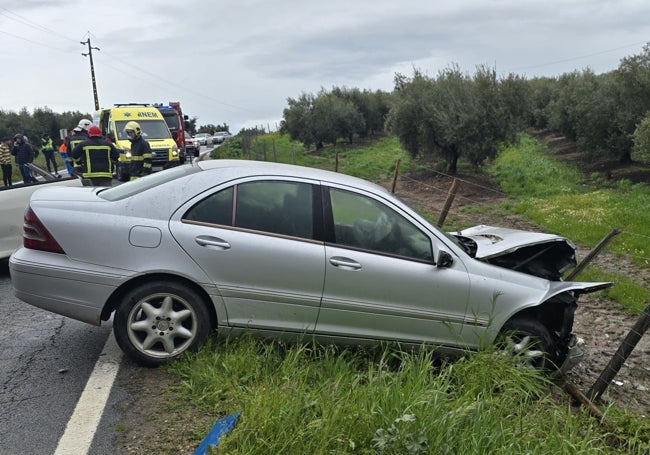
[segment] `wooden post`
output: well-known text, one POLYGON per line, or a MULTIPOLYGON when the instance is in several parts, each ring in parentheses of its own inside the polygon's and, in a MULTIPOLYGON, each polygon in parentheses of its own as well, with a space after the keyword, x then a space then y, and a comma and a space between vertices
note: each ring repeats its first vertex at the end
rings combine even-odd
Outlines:
POLYGON ((293 143, 291 147, 292 161, 295 166, 296 163, 296 159, 295 146, 293 143))
POLYGON ((399 171, 401 160, 399 157, 396 162, 395 170, 394 175, 391 192, 394 194, 395 192, 397 180, 399 173, 399 171))
POLYGON ((338 172, 339 166, 339 154, 340 153, 336 152, 335 159, 335 172, 338 172))
POLYGON ((591 400, 599 398, 605 391, 613 379, 620 370, 624 363, 638 343, 643 335, 650 326, 650 304, 636 322, 625 338, 612 358, 601 374, 586 395, 591 400))
POLYGON ((457 179, 453 179, 452 185, 450 189, 438 222, 438 227, 442 228, 447 215, 453 201, 455 197, 459 182, 457 179))
POLYGON ((619 228, 615 228, 604 238, 598 244, 577 266, 565 279, 565 281, 570 281, 582 271, 600 252, 615 236, 619 235, 623 231, 619 228))
POLYGON ((273 151, 274 161, 276 162, 278 161, 277 154, 277 149, 276 144, 274 138, 272 141, 273 151))
POLYGON ((268 160, 267 155, 267 151, 266 140, 264 140, 263 143, 263 155, 264 161, 266 161, 268 160))

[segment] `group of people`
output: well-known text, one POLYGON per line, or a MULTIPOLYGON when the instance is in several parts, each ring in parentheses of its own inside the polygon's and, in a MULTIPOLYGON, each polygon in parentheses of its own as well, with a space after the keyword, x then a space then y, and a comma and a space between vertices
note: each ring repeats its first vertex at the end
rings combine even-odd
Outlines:
POLYGON ((14 157, 25 183, 36 183, 37 181, 28 165, 33 162, 36 153, 29 142, 26 137, 21 134, 16 134, 13 138, 3 137, 0 146, 0 164, 2 168, 3 180, 4 186, 12 186, 12 171, 13 171, 11 159, 14 157))
MULTIPOLYGON (((64 140, 59 149, 70 176, 78 176, 91 181, 93 186, 111 186, 114 168, 119 157, 119 152, 111 141, 103 136, 100 128, 87 119, 82 119, 64 140)), ((16 134, 12 139, 7 137, 2 139, 0 146, 0 164, 2 168, 4 186, 12 186, 12 156, 14 157, 23 178, 25 184, 36 183, 37 179, 33 176, 28 164, 32 163, 37 153, 23 134, 16 134)), ((132 181, 151 172, 151 161, 152 155, 149 143, 143 138, 141 126, 136 121, 131 121, 126 124, 124 131, 129 137, 131 144, 131 158, 129 172, 132 181)), ((45 158, 48 172, 54 170, 55 175, 59 176, 54 147, 52 140, 47 133, 42 139, 42 145, 41 150, 45 158)))

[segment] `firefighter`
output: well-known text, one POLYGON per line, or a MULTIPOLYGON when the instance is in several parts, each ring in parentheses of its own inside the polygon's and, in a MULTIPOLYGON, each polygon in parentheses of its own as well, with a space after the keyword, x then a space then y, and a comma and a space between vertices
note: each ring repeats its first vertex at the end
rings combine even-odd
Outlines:
POLYGON ((73 169, 71 154, 76 145, 88 139, 88 130, 93 123, 89 120, 83 118, 73 130, 71 135, 67 136, 64 140, 65 147, 67 151, 68 157, 64 157, 69 174, 71 167, 73 171, 71 177, 80 173, 73 169))
POLYGON ((120 154, 113 144, 102 137, 101 131, 98 126, 92 125, 88 131, 88 139, 77 144, 72 151, 71 156, 75 163, 75 168, 79 170, 83 178, 89 179, 94 186, 111 186, 114 164, 120 154))
POLYGON ((142 136, 142 131, 140 125, 134 121, 128 121, 124 128, 124 131, 128 136, 131 143, 131 161, 129 173, 131 181, 150 173, 152 169, 152 152, 149 144, 142 136))

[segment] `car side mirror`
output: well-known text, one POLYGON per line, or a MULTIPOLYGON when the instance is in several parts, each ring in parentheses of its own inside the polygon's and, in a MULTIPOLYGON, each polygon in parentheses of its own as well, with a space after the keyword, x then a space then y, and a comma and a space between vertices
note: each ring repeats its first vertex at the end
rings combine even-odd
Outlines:
POLYGON ((445 268, 450 267, 453 263, 453 259, 452 255, 448 252, 443 250, 440 250, 436 261, 436 267, 439 268, 445 268))

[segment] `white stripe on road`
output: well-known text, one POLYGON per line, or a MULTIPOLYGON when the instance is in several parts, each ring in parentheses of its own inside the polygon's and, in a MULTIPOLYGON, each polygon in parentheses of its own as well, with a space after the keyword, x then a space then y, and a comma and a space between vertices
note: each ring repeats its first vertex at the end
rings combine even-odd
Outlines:
POLYGON ((118 346, 112 333, 111 333, 98 359, 74 411, 58 444, 55 455, 78 455, 87 454, 97 429, 114 381, 119 369, 122 353, 118 346))

